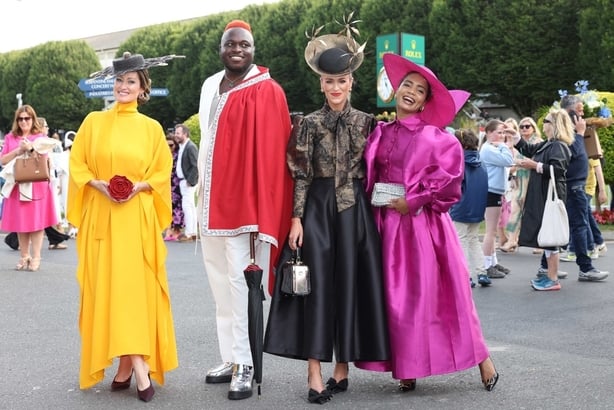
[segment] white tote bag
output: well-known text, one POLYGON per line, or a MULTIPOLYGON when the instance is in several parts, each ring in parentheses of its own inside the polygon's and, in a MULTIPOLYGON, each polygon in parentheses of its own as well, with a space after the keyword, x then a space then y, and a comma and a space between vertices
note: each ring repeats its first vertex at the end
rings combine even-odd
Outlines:
POLYGON ((568 217, 564 202, 559 197, 555 186, 554 169, 550 164, 550 179, 548 187, 548 192, 543 214, 541 226, 537 238, 537 242, 540 247, 555 247, 567 245, 569 241, 569 226, 568 217))

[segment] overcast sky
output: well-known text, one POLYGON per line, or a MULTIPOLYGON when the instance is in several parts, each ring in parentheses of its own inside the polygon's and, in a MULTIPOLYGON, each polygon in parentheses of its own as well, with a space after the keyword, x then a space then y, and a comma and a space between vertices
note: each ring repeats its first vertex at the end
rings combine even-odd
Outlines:
POLYGON ((279 1, 277 0, 172 0, 161 3, 151 0, 0 0, 0 53, 27 48, 50 41, 76 39, 173 21, 209 15, 223 11, 238 10, 250 4, 258 5, 279 1))

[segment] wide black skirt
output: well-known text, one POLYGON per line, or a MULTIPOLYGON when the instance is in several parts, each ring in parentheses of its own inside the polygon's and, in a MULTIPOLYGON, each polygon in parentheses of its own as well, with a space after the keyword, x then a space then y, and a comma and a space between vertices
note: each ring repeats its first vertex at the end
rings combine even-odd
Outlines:
MULTIPOLYGON (((301 259, 310 267, 311 283, 311 293, 307 296, 288 296, 282 293, 280 275, 277 275, 265 334, 264 351, 275 355, 304 360, 311 358, 330 363, 334 355, 337 362, 387 360, 390 355, 382 276, 380 240, 362 182, 354 179, 355 205, 339 214, 336 206, 334 178, 313 179, 306 202, 303 223, 304 236, 301 259)), ((276 271, 280 272, 283 264, 290 259, 291 253, 286 241, 276 271)))

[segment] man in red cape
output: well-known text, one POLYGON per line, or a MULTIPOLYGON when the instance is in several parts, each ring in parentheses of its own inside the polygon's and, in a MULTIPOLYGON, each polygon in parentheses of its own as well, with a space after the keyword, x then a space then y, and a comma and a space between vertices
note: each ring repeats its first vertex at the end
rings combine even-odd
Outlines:
MULTIPOLYGON (((205 80, 201 92, 199 115, 202 135, 199 152, 199 180, 198 211, 205 268, 216 304, 217 331, 222 364, 209 370, 206 383, 231 383, 228 395, 229 399, 242 399, 252 396, 252 360, 249 343, 247 311, 248 291, 243 272, 250 262, 249 253, 250 232, 259 232, 256 247, 256 263, 270 274, 289 230, 292 204, 292 181, 285 161, 286 149, 291 127, 289 111, 284 91, 271 77, 267 68, 253 64, 254 42, 249 23, 235 19, 226 26, 220 45, 220 55, 225 68, 205 80)), ((274 285, 270 279, 269 290, 274 285)))

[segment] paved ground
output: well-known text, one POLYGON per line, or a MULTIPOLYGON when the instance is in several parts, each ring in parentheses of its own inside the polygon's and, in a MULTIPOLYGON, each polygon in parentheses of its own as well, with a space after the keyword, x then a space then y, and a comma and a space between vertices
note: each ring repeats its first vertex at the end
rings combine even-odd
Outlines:
MULTIPOLYGON (((44 251, 41 271, 35 273, 14 271, 19 254, 0 243, 0 409, 7 409, 221 409, 315 409, 306 400, 306 363, 264 355, 263 396, 235 402, 226 399, 227 385, 205 385, 204 380, 206 370, 219 362, 211 295, 203 272, 200 251, 195 252, 194 244, 170 243, 168 265, 180 363, 180 367, 168 374, 166 386, 157 386, 155 399, 147 404, 137 401, 134 390, 111 393, 109 387, 115 368, 110 368, 103 383, 87 391, 78 389, 79 341, 77 326, 77 284, 74 276, 76 256, 72 240, 67 251, 44 251)), ((614 276, 601 283, 581 283, 576 280, 577 266, 562 262, 562 267, 571 273, 560 292, 538 293, 528 286, 538 266, 538 258, 522 247, 517 253, 500 255, 500 262, 514 270, 507 278, 496 280, 492 288, 474 288, 474 296, 483 326, 484 334, 501 377, 495 391, 488 393, 482 389, 477 368, 454 374, 419 380, 417 391, 401 394, 388 374, 372 373, 350 368, 350 390, 337 396, 324 407, 339 409, 608 409, 614 408, 614 286, 614 276)), ((609 238, 610 253, 596 261, 597 267, 614 271, 614 238, 609 238)), ((324 365, 324 378, 330 377, 332 365, 324 365)))

